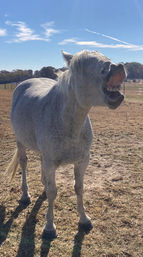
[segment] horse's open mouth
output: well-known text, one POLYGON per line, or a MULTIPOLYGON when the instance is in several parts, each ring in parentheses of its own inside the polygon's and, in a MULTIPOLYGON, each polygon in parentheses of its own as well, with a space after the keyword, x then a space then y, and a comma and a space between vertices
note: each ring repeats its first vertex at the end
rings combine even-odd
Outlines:
POLYGON ((114 90, 112 92, 111 88, 109 91, 108 88, 104 88, 105 100, 106 104, 110 107, 108 108, 114 109, 118 107, 124 99, 124 95, 120 93, 118 88, 122 87, 120 86, 118 86, 117 90, 114 86, 114 90))
POLYGON ((108 106, 110 108, 114 109, 118 107, 124 99, 123 93, 122 95, 120 92, 121 84, 122 84, 126 76, 124 68, 125 67, 121 64, 120 64, 117 66, 113 64, 112 66, 111 64, 111 69, 107 77, 107 80, 105 88, 104 87, 103 91, 105 95, 105 102, 108 106))

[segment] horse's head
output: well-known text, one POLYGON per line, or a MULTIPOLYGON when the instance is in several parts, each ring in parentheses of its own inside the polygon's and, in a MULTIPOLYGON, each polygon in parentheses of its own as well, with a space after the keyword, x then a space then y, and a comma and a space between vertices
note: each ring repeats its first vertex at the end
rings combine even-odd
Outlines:
POLYGON ((91 106, 102 105, 106 105, 110 108, 114 109, 118 107, 121 103, 125 97, 119 92, 122 83, 126 77, 125 70, 123 64, 119 64, 115 65, 106 57, 100 53, 95 51, 91 52, 85 50, 73 56, 73 55, 63 52, 63 55, 68 65, 71 78, 71 82, 77 98, 79 104, 83 106, 87 105, 91 106))

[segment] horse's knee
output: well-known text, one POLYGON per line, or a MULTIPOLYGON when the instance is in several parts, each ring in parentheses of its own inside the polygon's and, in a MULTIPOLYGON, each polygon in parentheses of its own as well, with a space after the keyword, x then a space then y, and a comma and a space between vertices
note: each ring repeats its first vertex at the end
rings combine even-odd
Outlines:
POLYGON ((23 169, 25 169, 27 164, 27 159, 26 152, 24 147, 21 143, 17 142, 18 153, 18 157, 20 165, 22 168, 23 169))
POLYGON ((51 185, 49 186, 48 187, 46 191, 47 197, 49 201, 54 201, 57 195, 57 190, 56 186, 51 185))
POLYGON ((83 192, 83 185, 79 185, 75 184, 74 187, 74 188, 76 195, 81 195, 83 192))
POLYGON ((19 162, 22 169, 23 170, 25 170, 27 165, 27 157, 28 156, 24 155, 19 154, 19 162))
POLYGON ((24 156, 19 156, 19 162, 25 164, 26 166, 27 162, 27 156, 26 155, 24 156))

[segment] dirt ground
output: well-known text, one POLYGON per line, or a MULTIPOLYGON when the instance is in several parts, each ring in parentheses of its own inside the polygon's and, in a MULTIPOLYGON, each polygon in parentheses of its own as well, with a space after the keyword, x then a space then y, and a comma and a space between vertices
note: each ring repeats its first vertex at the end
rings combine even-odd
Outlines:
POLYGON ((40 178, 40 164, 39 157, 31 152, 28 152, 29 163, 28 164, 28 174, 29 190, 32 202, 26 209, 18 203, 21 193, 21 176, 19 171, 10 185, 5 174, 5 170, 12 156, 16 146, 15 139, 10 123, 9 116, 11 101, 12 91, 8 90, 0 90, 0 257, 44 257, 48 256, 53 257, 86 257, 143 257, 143 101, 134 98, 134 94, 124 103, 117 110, 113 111, 103 107, 97 107, 91 110, 90 115, 94 136, 91 152, 90 162, 85 177, 85 187, 84 200, 86 209, 93 222, 93 228, 88 235, 78 229, 78 217, 76 209, 76 199, 73 187, 74 183, 72 166, 67 166, 58 169, 56 178, 58 189, 58 194, 55 204, 55 223, 57 227, 58 238, 52 241, 42 239, 42 233, 45 222, 45 216, 47 208, 47 202, 42 194, 43 188, 40 178))

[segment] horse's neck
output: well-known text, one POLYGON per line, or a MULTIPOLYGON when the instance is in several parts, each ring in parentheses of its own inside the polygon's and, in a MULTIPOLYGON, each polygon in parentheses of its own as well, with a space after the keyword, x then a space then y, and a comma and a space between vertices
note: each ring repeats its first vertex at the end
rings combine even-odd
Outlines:
POLYGON ((84 108, 80 106, 76 98, 75 93, 72 86, 72 82, 70 78, 71 77, 65 77, 70 75, 68 73, 67 71, 65 75, 64 73, 63 82, 62 84, 62 77, 60 83, 60 90, 61 88, 63 95, 64 93, 64 102, 63 115, 62 115, 66 130, 70 137, 75 137, 75 138, 80 135, 80 132, 88 113, 90 108, 87 107, 87 106, 84 108))

